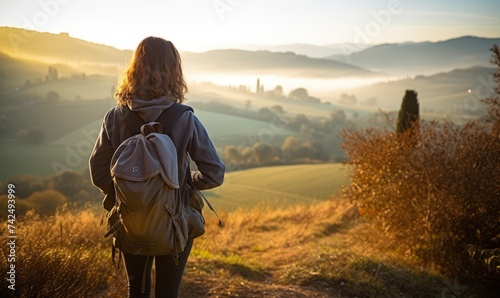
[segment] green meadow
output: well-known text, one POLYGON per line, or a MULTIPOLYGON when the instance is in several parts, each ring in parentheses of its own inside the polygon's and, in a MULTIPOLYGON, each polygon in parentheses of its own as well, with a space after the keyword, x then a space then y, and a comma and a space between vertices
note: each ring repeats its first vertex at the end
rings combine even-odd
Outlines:
MULTIPOLYGON (((63 101, 51 104, 28 104, 2 111, 7 118, 8 130, 0 136, 1 151, 0 156, 0 162, 3 166, 0 176, 0 181, 16 175, 31 173, 40 176, 46 176, 55 174, 63 170, 76 170, 81 171, 87 167, 87 162, 105 114, 114 104, 111 100, 82 100, 80 101, 63 101), (28 131, 35 129, 42 131, 45 139, 40 143, 32 143, 20 140, 18 136, 19 132, 24 130, 28 131)), ((195 110, 195 114, 201 119, 218 149, 228 145, 251 145, 266 132, 265 141, 279 144, 286 136, 296 134, 284 129, 269 135, 270 126, 269 122, 247 119, 240 117, 200 110, 195 110)))
POLYGON ((226 174, 224 184, 220 187, 203 192, 215 207, 220 210, 231 211, 240 208, 253 208, 257 206, 302 205, 323 201, 337 194, 342 187, 349 184, 349 173, 346 167, 338 163, 329 163, 325 164, 305 165, 293 165, 266 167, 230 172, 226 174))

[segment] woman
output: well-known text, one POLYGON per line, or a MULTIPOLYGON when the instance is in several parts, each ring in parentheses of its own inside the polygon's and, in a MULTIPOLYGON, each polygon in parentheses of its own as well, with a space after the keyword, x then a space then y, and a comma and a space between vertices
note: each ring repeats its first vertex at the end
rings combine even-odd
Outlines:
MULTIPOLYGON (((110 209, 109 200, 114 205, 114 197, 110 172, 110 161, 117 147, 131 135, 126 128, 127 117, 131 111, 136 111, 145 123, 155 121, 163 111, 175 104, 184 102, 187 88, 183 75, 180 54, 171 42, 157 37, 148 37, 140 42, 134 54, 132 62, 117 85, 115 95, 117 106, 108 111, 104 118, 102 127, 89 161, 92 181, 107 197, 104 203, 106 209, 110 209)), ((180 115, 169 135, 177 149, 179 161, 182 166, 179 170, 179 181, 187 181, 187 175, 191 175, 194 187, 201 190, 222 185, 225 168, 204 127, 190 109, 180 115), (198 170, 188 173, 189 158, 196 163, 198 170)), ((156 297, 177 297, 182 276, 193 242, 192 238, 179 256, 179 265, 174 264, 174 260, 171 255, 163 255, 154 257, 135 255, 123 252, 123 257, 129 280, 129 297, 149 297, 151 290, 151 269, 154 258, 156 270, 156 282, 155 291, 156 297)))

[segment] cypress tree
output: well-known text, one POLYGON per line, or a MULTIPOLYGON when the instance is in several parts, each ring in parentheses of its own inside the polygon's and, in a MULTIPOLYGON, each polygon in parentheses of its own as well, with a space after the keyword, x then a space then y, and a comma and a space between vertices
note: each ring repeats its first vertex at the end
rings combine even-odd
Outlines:
POLYGON ((397 126, 397 133, 399 134, 403 133, 412 127, 414 123, 419 121, 419 105, 417 96, 417 92, 413 90, 406 90, 401 106, 398 117, 397 126))

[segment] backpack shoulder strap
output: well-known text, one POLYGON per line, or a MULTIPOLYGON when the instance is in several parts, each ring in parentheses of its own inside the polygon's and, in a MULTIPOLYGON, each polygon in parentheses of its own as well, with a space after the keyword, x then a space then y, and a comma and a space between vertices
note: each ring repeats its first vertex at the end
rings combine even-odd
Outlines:
POLYGON ((189 110, 193 112, 193 108, 189 106, 177 103, 174 103, 173 105, 163 111, 161 115, 157 118, 156 122, 158 122, 162 125, 163 133, 170 135, 170 133, 172 129, 176 122, 183 113, 189 110))
POLYGON ((128 110, 128 114, 125 120, 126 127, 129 133, 129 136, 133 136, 139 133, 140 133, 140 128, 144 123, 143 119, 140 117, 138 113, 131 110, 130 109, 127 105, 124 105, 123 108, 124 109, 128 110))

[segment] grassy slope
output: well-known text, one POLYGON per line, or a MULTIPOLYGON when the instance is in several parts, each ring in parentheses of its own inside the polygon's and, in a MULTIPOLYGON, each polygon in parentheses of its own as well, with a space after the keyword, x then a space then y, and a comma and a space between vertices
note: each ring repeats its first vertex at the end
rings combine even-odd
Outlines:
POLYGON ((56 34, 33 31, 9 27, 0 27, 0 50, 9 54, 25 58, 36 58, 43 61, 54 62, 98 63, 103 64, 111 64, 120 65, 125 63, 132 52, 128 50, 119 50, 109 46, 94 43, 71 37, 66 33, 56 34))
POLYGON ((265 131, 265 141, 277 145, 281 145, 284 139, 288 136, 297 134, 295 132, 284 129, 279 131, 273 132, 272 136, 268 136, 271 126, 269 122, 255 120, 229 115, 195 109, 195 113, 204 125, 217 148, 223 148, 228 145, 245 146, 252 146, 265 131))
POLYGON ((19 86, 25 83, 27 79, 33 79, 37 77, 43 78, 47 71, 47 67, 34 63, 30 63, 27 61, 21 61, 13 58, 1 52, 0 53, 0 91, 10 91, 19 86))
POLYGON ((384 109, 390 109, 395 110, 399 109, 402 98, 406 89, 412 89, 417 91, 420 104, 421 114, 425 115, 427 110, 433 110, 442 113, 455 113, 462 113, 461 107, 468 113, 475 112, 479 107, 473 106, 471 107, 466 104, 473 102, 478 103, 480 98, 492 93, 492 83, 490 79, 492 69, 483 67, 473 67, 465 69, 459 69, 446 73, 440 73, 430 76, 421 76, 384 83, 345 90, 346 93, 355 94, 359 100, 374 97, 378 99, 378 105, 384 109), (468 89, 471 89, 471 94, 467 93, 468 89))
POLYGON ((214 206, 219 210, 233 210, 239 208, 246 208, 253 207, 257 205, 286 205, 309 204, 313 202, 322 201, 328 198, 340 190, 342 186, 349 184, 348 171, 342 164, 321 164, 317 165, 305 165, 279 166, 246 170, 227 173, 224 184, 220 187, 209 191, 204 192, 214 206))
POLYGON ((444 283, 440 277, 418 269, 391 255, 390 251, 381 251, 376 248, 376 244, 366 239, 369 233, 376 235, 377 231, 370 230, 359 216, 356 208, 342 200, 328 200, 320 203, 283 209, 273 207, 241 210, 222 215, 225 224, 222 228, 215 225, 215 221, 208 221, 207 234, 195 241, 195 245, 189 261, 180 297, 373 297, 438 297, 442 292, 464 294, 464 287, 444 283))
POLYGON ((57 162, 74 170, 81 170, 86 167, 90 152, 95 142, 95 138, 104 114, 110 106, 110 102, 100 101, 90 102, 65 102, 49 105, 29 105, 3 112, 8 118, 8 130, 1 135, 0 142, 2 149, 0 153, 0 161, 2 168, 0 179, 5 179, 14 175, 25 174, 34 174, 40 176, 46 176, 55 174, 52 164, 57 162), (45 142, 41 144, 33 144, 20 141, 16 137, 17 131, 34 128, 41 129, 45 132, 45 142))
POLYGON ((27 93, 36 93, 44 96, 49 91, 56 91, 60 96, 60 100, 74 100, 78 97, 82 99, 98 99, 111 98, 113 87, 116 82, 116 77, 96 75, 97 76, 88 76, 84 79, 78 78, 71 78, 61 79, 57 81, 34 85, 28 88, 24 88, 23 91, 27 93))
POLYGON ((192 86, 191 90, 193 93, 192 100, 205 102, 214 101, 229 104, 237 108, 242 109, 246 109, 246 103, 248 100, 252 103, 250 109, 257 110, 264 107, 271 107, 275 105, 281 105, 284 109, 286 113, 292 114, 304 114, 311 117, 328 117, 332 110, 339 109, 339 106, 313 103, 306 103, 284 99, 263 96, 253 93, 237 91, 238 90, 210 84, 206 84, 202 85, 196 85, 192 86))

